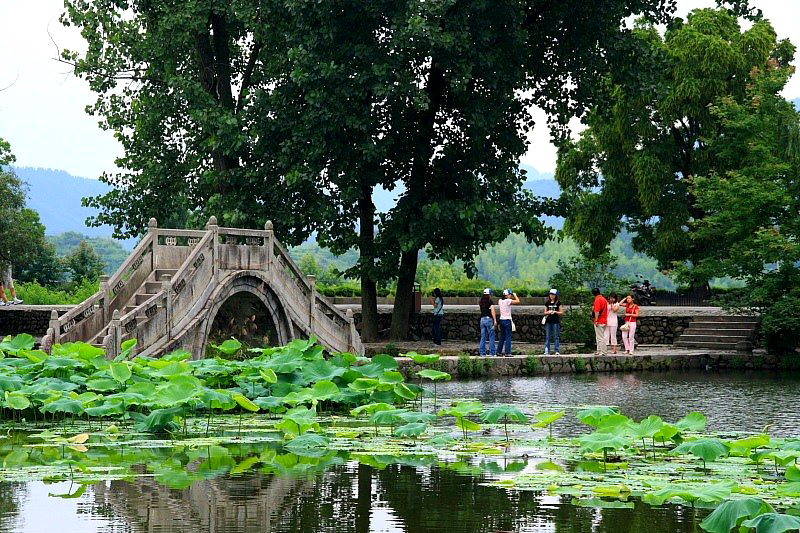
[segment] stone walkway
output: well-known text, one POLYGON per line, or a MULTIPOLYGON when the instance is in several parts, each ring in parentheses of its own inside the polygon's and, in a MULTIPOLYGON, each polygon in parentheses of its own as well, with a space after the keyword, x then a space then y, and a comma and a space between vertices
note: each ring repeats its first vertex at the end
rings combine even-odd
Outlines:
MULTIPOLYGON (((458 356, 463 354, 478 356, 478 342, 444 341, 441 346, 436 346, 428 340, 421 341, 407 341, 368 343, 364 343, 366 355, 373 355, 387 352, 387 345, 393 344, 400 353, 414 352, 423 354, 436 353, 446 356, 458 356)), ((696 350, 675 348, 671 345, 646 345, 638 347, 636 355, 670 354, 707 353, 707 350, 696 350)), ((535 343, 513 342, 512 351, 515 356, 523 357, 529 355, 543 356, 545 346, 541 343, 535 343)), ((585 350, 574 344, 561 343, 561 355, 594 355, 594 353, 585 350)))
MULTIPOLYGON (((728 314, 720 307, 691 306, 641 306, 641 312, 642 316, 718 316, 728 314)), ((478 313, 479 309, 477 305, 444 305, 445 315, 449 312, 456 313, 478 313)), ((521 306, 513 306, 513 314, 532 314, 541 315, 543 306, 521 306)), ((360 312, 361 308, 360 304, 340 304, 336 306, 342 309, 351 309, 355 312, 360 312)), ((393 305, 379 305, 377 310, 381 313, 390 313, 393 309, 393 305)), ((432 312, 432 305, 422 305, 422 312, 432 312)), ((564 306, 566 310, 575 306, 564 306)))

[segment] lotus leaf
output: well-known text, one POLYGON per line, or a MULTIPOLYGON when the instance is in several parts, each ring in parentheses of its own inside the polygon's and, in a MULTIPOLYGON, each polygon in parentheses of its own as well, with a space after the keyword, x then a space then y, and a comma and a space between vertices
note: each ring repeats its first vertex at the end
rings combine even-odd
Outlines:
POLYGON ((675 448, 672 452, 674 454, 684 454, 689 453, 703 460, 704 463, 716 461, 720 457, 727 455, 729 450, 728 446, 719 439, 713 438, 706 438, 696 440, 686 441, 675 448))
POLYGON ((351 410, 350 413, 353 416, 359 416, 363 413, 368 414, 372 414, 379 411, 391 410, 395 408, 387 403, 381 402, 379 403, 375 403, 365 404, 351 410))
POLYGON ((422 378, 437 381, 449 380, 453 377, 448 373, 432 369, 424 369, 417 372, 417 375, 422 378))
POLYGON ((728 533, 733 529, 739 527, 744 520, 756 517, 761 514, 775 511, 770 505, 758 498, 741 498, 743 499, 727 500, 720 504, 700 525, 701 528, 711 533, 728 533))
POLYGON ((788 531, 795 531, 800 529, 800 517, 772 512, 762 514, 754 518, 747 520, 742 523, 742 527, 754 528, 756 533, 782 533, 788 531))
POLYGON ((0 351, 6 352, 16 356, 21 350, 31 350, 35 344, 34 336, 24 333, 14 336, 13 338, 9 336, 5 337, 0 343, 0 351))
POLYGON ((236 393, 231 396, 234 401, 240 406, 248 411, 255 412, 259 410, 259 406, 246 397, 240 393, 236 393))
POLYGON ((67 397, 63 397, 43 405, 40 409, 42 412, 53 413, 57 413, 78 414, 83 413, 84 410, 81 402, 67 397))
POLYGON ((229 356, 235 354, 242 348, 242 344, 237 340, 232 338, 226 340, 219 345, 212 344, 212 347, 218 350, 224 354, 229 356))
POLYGON ((684 431, 691 431, 696 432, 703 431, 707 424, 707 417, 703 414, 699 412, 691 412, 675 423, 675 426, 684 431))
POLYGON ((27 396, 22 393, 17 391, 11 392, 5 391, 5 407, 16 410, 24 410, 30 407, 31 403, 27 396))
POLYGON ((403 383, 397 383, 392 389, 395 395, 404 400, 412 400, 416 398, 418 394, 412 390, 409 386, 403 383))
POLYGON ((110 366, 110 371, 113 378, 120 383, 124 383, 131 378, 132 373, 129 365, 125 362, 112 362, 110 366))
POLYGON ((325 436, 313 433, 306 433, 296 437, 284 445, 288 450, 293 451, 317 448, 323 448, 327 447, 329 443, 329 439, 325 436))
POLYGON ((491 423, 497 423, 501 421, 511 421, 521 423, 525 423, 529 420, 526 415, 516 407, 508 405, 499 405, 501 406, 496 406, 482 412, 481 414, 481 418, 484 422, 491 423))
POLYGON ((543 411, 538 413, 533 417, 538 421, 532 427, 539 428, 544 428, 549 426, 556 421, 562 418, 566 413, 562 411, 543 411))
POLYGON ((674 484, 643 496, 643 501, 652 505, 661 505, 665 502, 674 498, 678 498, 691 503, 697 502, 714 503, 720 502, 730 496, 733 489, 736 488, 736 483, 731 481, 726 481, 717 483, 708 483, 701 485, 682 485, 674 484))
POLYGON ((403 425, 396 428, 395 435, 402 437, 417 437, 425 432, 428 428, 428 424, 421 422, 412 422, 403 425))
POLYGON ((612 415, 616 415, 620 414, 619 411, 616 407, 606 406, 593 406, 579 410, 576 415, 579 420, 583 423, 592 426, 597 427, 603 418, 612 415))
POLYGON ((396 370, 398 367, 398 362, 392 357, 384 354, 373 356, 370 363, 356 368, 363 376, 370 378, 377 378, 387 370, 396 370))
POLYGON ((411 358, 415 363, 420 364, 428 364, 436 362, 440 359, 440 354, 419 354, 415 352, 410 352, 405 354, 405 356, 411 358))
POLYGON ((382 383, 395 384, 403 383, 404 379, 403 374, 395 370, 388 370, 381 373, 380 380, 382 383))
POLYGON ((611 433, 595 431, 593 433, 581 436, 578 440, 581 446, 581 450, 593 452, 613 450, 618 450, 631 445, 630 439, 611 433))

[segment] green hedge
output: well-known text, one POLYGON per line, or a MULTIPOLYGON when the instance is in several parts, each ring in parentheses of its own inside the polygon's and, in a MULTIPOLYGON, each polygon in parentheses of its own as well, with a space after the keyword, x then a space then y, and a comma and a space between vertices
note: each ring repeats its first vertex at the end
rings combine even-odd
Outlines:
POLYGON ((99 290, 99 285, 97 282, 85 281, 78 285, 61 288, 52 288, 43 286, 35 282, 25 282, 16 284, 16 288, 17 296, 29 305, 74 305, 82 302, 91 296, 99 290))

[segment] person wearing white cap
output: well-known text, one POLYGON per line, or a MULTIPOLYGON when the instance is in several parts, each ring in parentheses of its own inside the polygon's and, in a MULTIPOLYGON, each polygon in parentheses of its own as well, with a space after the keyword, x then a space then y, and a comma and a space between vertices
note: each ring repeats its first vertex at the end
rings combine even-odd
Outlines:
POLYGON ((498 344, 498 355, 503 355, 512 356, 512 336, 513 326, 511 310, 511 306, 515 304, 520 304, 519 297, 513 293, 510 289, 503 290, 503 298, 498 301, 498 307, 500 311, 500 336, 498 344))
POLYGON ((495 329, 497 325, 497 319, 491 296, 491 289, 487 288, 483 290, 483 295, 479 301, 480 315, 480 333, 479 354, 485 357, 487 350, 487 341, 489 353, 492 357, 496 355, 495 337, 495 329))
POLYGON ((554 343, 555 355, 560 355, 560 336, 561 316, 563 312, 560 301, 558 297, 558 291, 555 289, 551 289, 546 300, 544 313, 545 313, 544 321, 545 329, 545 347, 544 354, 547 355, 550 353, 551 340, 554 343))

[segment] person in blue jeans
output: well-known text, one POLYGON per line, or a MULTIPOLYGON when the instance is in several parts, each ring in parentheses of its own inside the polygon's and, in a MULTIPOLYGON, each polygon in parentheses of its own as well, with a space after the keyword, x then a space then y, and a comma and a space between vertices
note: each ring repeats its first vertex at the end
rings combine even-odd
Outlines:
POLYGON ((487 352, 487 341, 490 355, 496 356, 495 335, 495 329, 497 325, 497 320, 491 297, 491 289, 486 288, 483 292, 483 295, 479 301, 480 315, 480 329, 481 333, 479 347, 479 354, 484 357, 487 352))
POLYGON ((554 342, 555 355, 560 355, 560 336, 561 316, 563 313, 558 295, 557 289, 551 289, 546 300, 544 314, 545 312, 545 345, 544 354, 547 355, 550 353, 551 340, 554 342))
POLYGON ((500 339, 498 343, 498 355, 503 355, 512 356, 512 337, 513 325, 511 311, 511 305, 520 304, 519 297, 513 293, 510 289, 503 290, 503 298, 498 301, 498 306, 500 313, 499 321, 500 323, 500 339))

